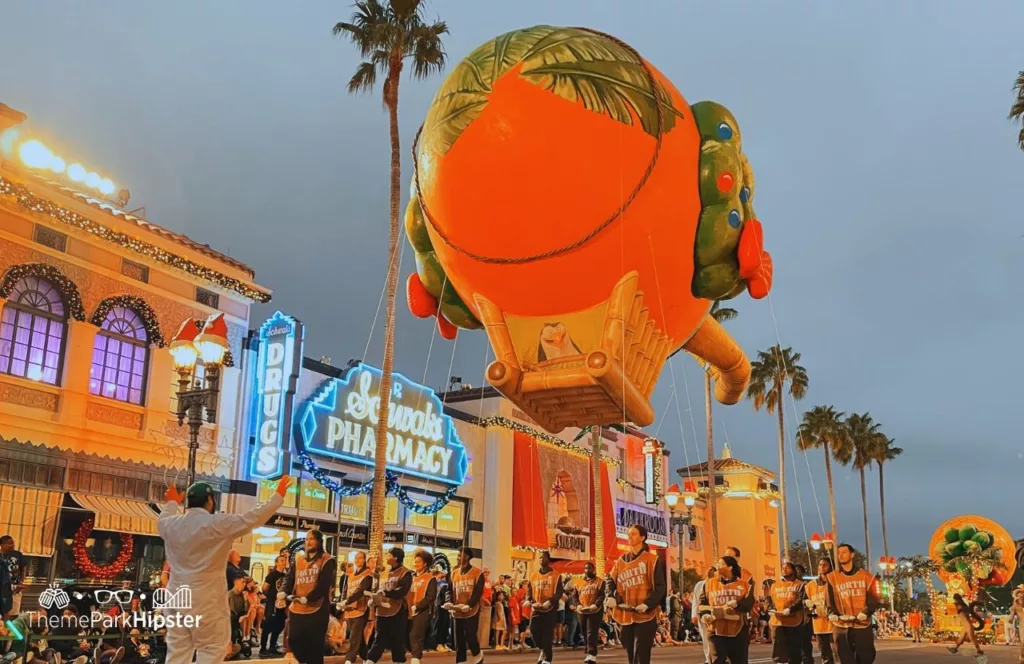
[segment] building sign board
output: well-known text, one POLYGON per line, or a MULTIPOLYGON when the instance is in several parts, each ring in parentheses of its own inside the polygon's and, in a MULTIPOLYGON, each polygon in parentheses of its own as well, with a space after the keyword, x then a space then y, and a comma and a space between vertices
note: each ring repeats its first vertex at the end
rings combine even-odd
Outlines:
POLYGON ((549 530, 549 552, 552 558, 559 559, 583 560, 588 558, 588 550, 590 538, 589 534, 568 534, 556 528, 549 530))
POLYGON ((644 526, 648 532, 648 541, 652 543, 667 546, 669 542, 668 524, 663 513, 656 509, 642 505, 618 501, 616 512, 616 529, 619 537, 626 538, 630 527, 636 524, 644 526))
POLYGON ((292 409, 301 362, 304 332, 302 323, 296 319, 277 311, 259 329, 252 425, 251 433, 256 439, 250 462, 249 472, 251 477, 265 479, 280 477, 284 472, 285 453, 290 449, 292 429, 292 409))
MULTIPOLYGON (((451 485, 461 485, 465 480, 469 461, 465 447, 459 439, 451 417, 444 414, 442 402, 430 388, 416 384, 396 372, 393 376, 387 438, 387 467, 393 471, 451 485)), ((378 393, 382 372, 362 363, 351 368, 343 379, 331 379, 325 382, 309 400, 302 405, 297 427, 303 448, 312 455, 372 466, 376 450, 376 431, 380 403, 378 393)))

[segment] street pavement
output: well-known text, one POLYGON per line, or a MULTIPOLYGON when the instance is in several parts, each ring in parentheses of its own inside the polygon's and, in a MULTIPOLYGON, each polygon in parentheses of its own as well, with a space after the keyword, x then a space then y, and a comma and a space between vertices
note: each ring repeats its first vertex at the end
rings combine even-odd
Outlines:
MULTIPOLYGON (((975 664, 974 656, 963 651, 955 656, 947 652, 947 645, 931 644, 914 644, 900 640, 880 641, 876 644, 878 652, 875 664, 957 664, 975 664)), ((689 644, 685 646, 654 648, 651 662, 658 663, 703 664, 703 653, 699 644, 689 644)), ((501 664, 535 664, 537 660, 537 650, 520 653, 498 652, 487 650, 484 659, 501 664)), ((1014 664, 1018 662, 1018 647, 988 646, 986 653, 988 664, 1014 664)), ((553 664, 582 664, 584 653, 582 649, 555 649, 553 664)), ((772 662, 770 645, 752 645, 749 664, 768 664, 772 662)), ((603 664, 615 664, 625 661, 625 652, 620 648, 600 650, 599 661, 603 664)), ((425 662, 436 664, 454 661, 454 653, 428 653, 424 658, 425 662)), ((343 657, 328 657, 324 660, 329 664, 343 664, 343 657)), ((257 660, 254 656, 254 661, 269 664, 284 664, 285 660, 257 660)), ((382 661, 387 662, 392 661, 386 656, 382 661)), ((816 656, 815 662, 821 662, 816 656)))

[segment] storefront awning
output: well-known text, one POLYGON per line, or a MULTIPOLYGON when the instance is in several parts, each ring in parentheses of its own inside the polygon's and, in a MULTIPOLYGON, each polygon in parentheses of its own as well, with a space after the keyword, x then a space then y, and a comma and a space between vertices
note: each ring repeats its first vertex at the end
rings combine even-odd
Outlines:
POLYGON ((71 492, 71 496, 76 503, 84 509, 93 512, 95 516, 94 530, 129 533, 139 535, 157 535, 157 515, 145 502, 119 498, 71 492))
POLYGON ((63 498, 63 492, 0 484, 0 534, 9 534, 14 538, 16 547, 25 555, 41 556, 48 557, 53 555, 60 506, 63 498))

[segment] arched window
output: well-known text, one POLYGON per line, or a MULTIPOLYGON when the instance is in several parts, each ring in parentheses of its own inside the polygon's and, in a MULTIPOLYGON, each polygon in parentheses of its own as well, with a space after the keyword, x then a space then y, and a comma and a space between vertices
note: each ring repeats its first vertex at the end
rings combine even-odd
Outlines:
POLYGON ((147 370, 149 338, 144 324, 138 313, 127 307, 114 305, 110 308, 100 324, 100 331, 96 334, 90 376, 90 393, 140 406, 143 401, 147 370))
POLYGON ((9 294, 0 319, 0 372, 54 385, 60 382, 67 328, 67 309, 60 292, 50 281, 34 276, 26 276, 16 282, 9 294))

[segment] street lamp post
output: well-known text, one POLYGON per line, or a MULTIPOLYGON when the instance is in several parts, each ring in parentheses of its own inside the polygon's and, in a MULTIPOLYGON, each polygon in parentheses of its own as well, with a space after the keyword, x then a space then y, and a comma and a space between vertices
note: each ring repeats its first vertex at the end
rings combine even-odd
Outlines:
POLYGON ((678 591, 681 595, 683 591, 684 559, 684 546, 683 542, 684 528, 691 527, 693 507, 696 503, 697 493, 687 486, 685 491, 680 491, 678 484, 672 484, 666 492, 664 498, 671 512, 671 526, 676 529, 678 542, 677 565, 678 591))
POLYGON ((196 457, 199 446, 199 436, 203 422, 215 424, 219 393, 219 378, 220 368, 228 348, 226 323, 223 314, 213 314, 201 326, 194 318, 184 321, 170 343, 169 348, 179 378, 177 396, 178 402, 177 415, 179 426, 187 422, 189 429, 189 448, 187 471, 187 486, 195 482, 196 457), (202 381, 195 379, 196 366, 199 359, 203 361, 204 375, 202 381))
MULTIPOLYGON (((888 575, 896 572, 897 563, 895 558, 882 556, 879 560, 879 566, 883 579, 883 584, 888 575)), ((890 610, 895 612, 895 595, 893 587, 890 584, 889 588, 890 600, 890 610)))

